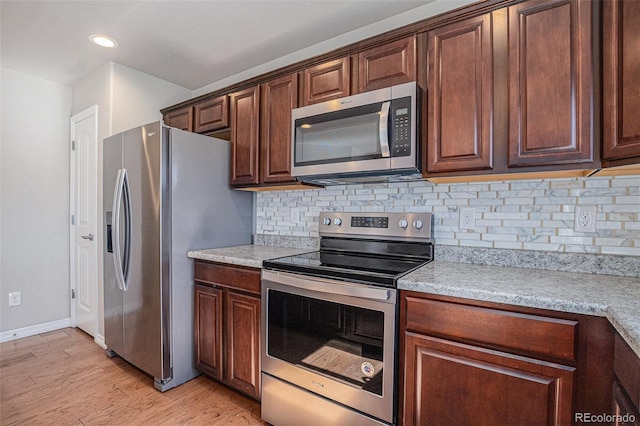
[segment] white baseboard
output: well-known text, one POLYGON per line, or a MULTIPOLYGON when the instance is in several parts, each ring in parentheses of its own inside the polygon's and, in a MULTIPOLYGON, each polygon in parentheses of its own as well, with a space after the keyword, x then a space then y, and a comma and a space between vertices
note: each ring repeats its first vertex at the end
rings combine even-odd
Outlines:
POLYGON ((94 342, 101 347, 106 350, 107 348, 104 335, 96 334, 94 337, 94 342))
POLYGON ((69 318, 59 320, 50 322, 8 331, 0 333, 0 343, 6 342, 43 333, 53 331, 71 326, 71 319, 69 318))

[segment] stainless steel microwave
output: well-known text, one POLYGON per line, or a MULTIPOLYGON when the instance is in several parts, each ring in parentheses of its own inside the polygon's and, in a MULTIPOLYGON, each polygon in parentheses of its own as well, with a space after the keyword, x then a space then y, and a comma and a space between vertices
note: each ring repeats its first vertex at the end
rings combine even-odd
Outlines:
POLYGON ((420 160, 418 138, 418 88, 415 82, 404 84, 294 109, 292 113, 292 175, 301 181, 324 185, 354 182, 370 182, 395 180, 419 177, 420 160))

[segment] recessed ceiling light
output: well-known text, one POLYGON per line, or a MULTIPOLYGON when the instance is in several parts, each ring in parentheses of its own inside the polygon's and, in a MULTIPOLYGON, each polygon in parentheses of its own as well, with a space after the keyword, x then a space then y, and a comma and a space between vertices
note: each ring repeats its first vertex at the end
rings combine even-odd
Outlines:
POLYGON ((100 46, 110 48, 114 48, 118 46, 118 43, 112 38, 108 36, 99 34, 93 34, 89 36, 89 38, 92 42, 100 46))

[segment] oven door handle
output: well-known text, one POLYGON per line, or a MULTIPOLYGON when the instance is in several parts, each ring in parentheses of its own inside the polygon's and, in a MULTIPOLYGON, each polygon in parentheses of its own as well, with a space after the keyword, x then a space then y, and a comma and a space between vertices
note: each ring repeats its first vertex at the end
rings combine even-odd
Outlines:
POLYGON ((321 279, 306 276, 302 277, 283 273, 278 273, 266 270, 262 270, 262 278, 269 281, 306 290, 344 296, 356 297, 365 299, 381 301, 390 301, 392 297, 392 292, 388 289, 378 287, 363 285, 355 285, 342 282, 321 279))

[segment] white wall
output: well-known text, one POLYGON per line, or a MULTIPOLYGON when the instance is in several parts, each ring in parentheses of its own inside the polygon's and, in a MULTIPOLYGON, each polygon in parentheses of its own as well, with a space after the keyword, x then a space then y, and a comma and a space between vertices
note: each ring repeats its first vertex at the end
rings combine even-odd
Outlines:
POLYGON ((96 242, 98 247, 98 326, 96 340, 101 343, 104 339, 103 284, 103 226, 102 151, 102 141, 112 135, 141 125, 160 120, 162 116, 160 112, 161 108, 189 99, 192 95, 192 91, 113 62, 107 64, 98 70, 82 79, 73 89, 72 114, 76 114, 94 105, 98 105, 98 217, 96 242))
POLYGON ((112 130, 113 134, 148 123, 161 120, 162 116, 159 109, 192 98, 192 91, 119 64, 113 62, 112 85, 112 130))
MULTIPOLYGON (((98 180, 102 182, 102 140, 115 133, 161 119, 160 109, 192 97, 191 91, 118 64, 108 63, 82 80, 73 88, 2 68, 1 83, 1 167, 0 179, 1 191, 0 214, 0 339, 9 340, 16 332, 18 337, 70 325, 69 216, 69 117, 94 105, 98 105, 98 180), (8 308, 8 292, 21 291, 22 305, 8 308)), ((102 268, 102 253, 99 251, 98 328, 97 341, 103 336, 102 268)), ((97 244, 102 248, 102 218, 100 213, 97 244)), ((98 212, 102 211, 102 187, 99 183, 98 212)))
POLYGON ((68 321, 70 313, 69 278, 69 119, 72 88, 2 68, 1 77, 2 128, 1 133, 1 222, 0 243, 2 255, 0 262, 0 332, 55 322, 68 321), (14 307, 8 307, 8 292, 21 291, 22 305, 14 307))

